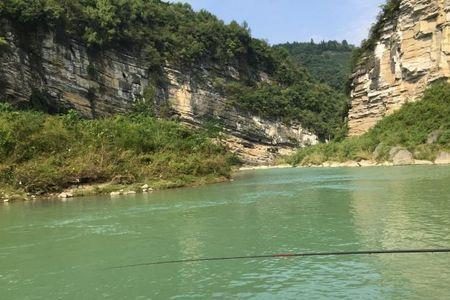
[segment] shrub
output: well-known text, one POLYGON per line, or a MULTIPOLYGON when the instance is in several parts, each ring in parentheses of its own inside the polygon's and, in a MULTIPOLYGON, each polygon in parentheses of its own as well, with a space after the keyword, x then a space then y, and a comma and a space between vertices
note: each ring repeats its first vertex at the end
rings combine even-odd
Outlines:
POLYGON ((423 97, 420 101, 404 105, 400 110, 378 122, 375 127, 365 134, 359 137, 348 138, 339 143, 333 142, 299 150, 296 154, 287 160, 294 165, 310 163, 312 157, 315 162, 355 160, 370 159, 376 147, 381 144, 378 160, 386 160, 390 147, 399 146, 405 147, 412 151, 416 159, 424 159, 433 160, 437 152, 446 149, 450 149, 450 83, 441 82, 432 85, 425 92, 423 97), (426 144, 428 135, 439 129, 442 133, 439 138, 437 144, 431 145, 426 144))
POLYGON ((186 128, 175 122, 158 120, 145 115, 117 116, 94 120, 82 120, 72 111, 62 116, 53 116, 31 111, 12 111, 7 105, 1 105, 0 115, 0 184, 10 185, 17 189, 23 189, 28 192, 39 193, 56 192, 73 184, 88 183, 98 183, 116 180, 127 183, 164 180, 182 185, 200 181, 207 177, 213 178, 229 176, 234 158, 224 147, 213 142, 206 132, 186 128))
POLYGON ((382 30, 388 22, 390 22, 395 18, 398 13, 400 9, 401 0, 387 0, 385 4, 381 6, 381 11, 377 18, 377 20, 371 27, 368 39, 363 41, 360 48, 356 49, 353 55, 351 64, 353 68, 358 64, 363 56, 369 52, 374 51, 377 41, 379 40, 382 33, 382 30))

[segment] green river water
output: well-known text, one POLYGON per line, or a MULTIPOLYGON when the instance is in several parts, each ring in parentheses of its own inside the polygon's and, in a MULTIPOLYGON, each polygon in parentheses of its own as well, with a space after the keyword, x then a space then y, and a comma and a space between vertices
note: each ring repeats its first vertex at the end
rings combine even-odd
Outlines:
POLYGON ((173 190, 121 198, 97 197, 65 201, 41 201, 0 205, 0 299, 281 299, 450 299, 450 254, 401 254, 240 260, 133 267, 117 269, 112 267, 158 261, 208 257, 271 254, 275 253, 413 248, 450 248, 450 167, 423 166, 419 167, 340 169, 285 169, 241 172, 234 182, 194 188, 173 190))

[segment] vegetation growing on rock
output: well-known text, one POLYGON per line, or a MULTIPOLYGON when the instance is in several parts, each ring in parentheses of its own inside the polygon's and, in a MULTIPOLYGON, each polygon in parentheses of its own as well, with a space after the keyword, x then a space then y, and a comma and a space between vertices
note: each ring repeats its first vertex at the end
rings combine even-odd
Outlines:
POLYGON ((385 4, 381 6, 381 11, 377 18, 376 22, 372 26, 369 33, 369 37, 362 41, 361 46, 355 49, 352 57, 351 69, 354 70, 356 66, 360 61, 364 55, 373 51, 374 51, 377 42, 380 38, 383 29, 387 23, 392 21, 396 16, 400 9, 401 0, 387 0, 385 4))
POLYGON ((401 146, 412 152, 415 159, 422 160, 434 160, 439 152, 445 150, 450 150, 450 83, 442 82, 433 85, 427 89, 422 100, 404 105, 400 110, 380 121, 377 125, 364 135, 346 139, 341 142, 333 142, 299 150, 296 154, 289 159, 290 163, 296 165, 319 165, 328 161, 342 162, 352 160, 358 161, 375 159, 381 161, 389 159, 389 153, 392 148, 401 146))

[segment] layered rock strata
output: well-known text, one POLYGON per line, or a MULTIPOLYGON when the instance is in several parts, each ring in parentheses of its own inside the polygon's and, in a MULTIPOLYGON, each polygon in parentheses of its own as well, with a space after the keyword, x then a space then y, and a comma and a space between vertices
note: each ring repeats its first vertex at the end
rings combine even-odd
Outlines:
MULTIPOLYGON (((42 33, 35 39, 41 42, 31 47, 11 29, 1 33, 6 37, 7 45, 0 48, 0 101, 9 101, 18 106, 27 106, 31 102, 35 105, 42 105, 53 113, 74 109, 87 118, 92 118, 130 111, 137 101, 143 98, 147 87, 151 81, 149 71, 140 57, 124 50, 104 51, 92 54, 84 44, 72 39, 59 41, 53 33, 42 33)), ((208 69, 197 70, 195 77, 174 68, 166 67, 164 71, 167 82, 156 90, 155 105, 161 107, 169 107, 172 114, 184 122, 197 126, 213 121, 221 126, 227 137, 227 142, 231 149, 241 157, 247 164, 273 164, 279 155, 292 153, 295 148, 318 143, 318 137, 297 125, 287 125, 276 120, 263 119, 246 112, 239 111, 230 105, 226 98, 215 90, 211 82, 208 69)))
POLYGON ((401 0, 399 9, 394 18, 386 21, 374 51, 366 54, 357 67, 352 79, 351 100, 351 108, 349 114, 349 135, 353 136, 362 134, 372 127, 383 117, 392 113, 406 103, 419 99, 428 85, 438 80, 449 80, 450 76, 450 0, 401 0))

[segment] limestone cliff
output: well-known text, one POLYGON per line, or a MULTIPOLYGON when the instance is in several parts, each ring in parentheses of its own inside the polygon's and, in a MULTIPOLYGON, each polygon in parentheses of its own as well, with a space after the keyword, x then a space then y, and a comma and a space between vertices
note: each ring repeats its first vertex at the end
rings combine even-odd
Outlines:
POLYGON ((399 8, 391 19, 385 21, 374 51, 366 54, 359 63, 352 79, 351 100, 351 108, 349 114, 349 135, 360 135, 372 127, 384 116, 390 114, 406 103, 420 98, 427 85, 439 79, 449 80, 450 76, 450 0, 401 0, 399 8))
MULTIPOLYGON (((54 112, 59 112, 74 109, 84 116, 90 118, 130 111, 135 103, 143 97, 145 89, 150 81, 150 74, 139 56, 125 49, 93 53, 82 43, 73 39, 59 40, 54 33, 40 33, 28 41, 3 24, 2 35, 6 37, 7 45, 0 48, 0 89, 1 101, 7 100, 19 106, 27 106, 30 101, 35 105, 42 105, 54 112), (40 40, 36 45, 30 45, 34 40, 40 40)), ((264 164, 273 163, 279 154, 291 153, 296 147, 318 143, 317 137, 296 124, 286 125, 278 120, 266 120, 227 105, 227 99, 213 88, 207 68, 198 69, 194 76, 173 68, 165 67, 164 71, 167 82, 157 88, 155 102, 157 106, 169 108, 174 116, 187 123, 197 126, 211 120, 220 123, 228 137, 227 142, 232 150, 249 164, 264 164)))

